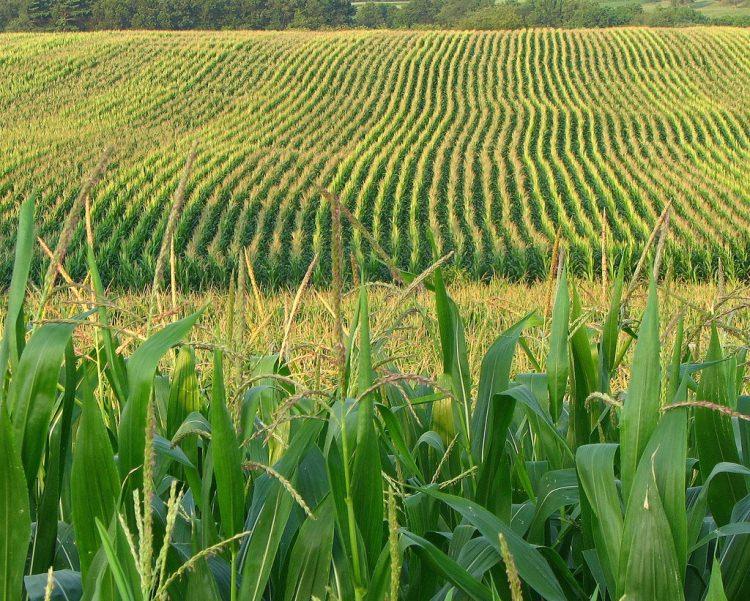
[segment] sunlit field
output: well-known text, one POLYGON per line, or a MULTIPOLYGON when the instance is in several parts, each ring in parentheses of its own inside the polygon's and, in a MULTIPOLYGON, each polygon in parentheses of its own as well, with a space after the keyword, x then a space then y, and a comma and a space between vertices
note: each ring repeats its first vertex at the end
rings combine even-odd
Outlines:
POLYGON ((633 30, 604 31, 236 33, 120 33, 0 35, 0 288, 0 601, 624 601, 744 601, 750 597, 750 401, 746 369, 750 332, 748 221, 750 33, 741 29, 633 30))
MULTIPOLYGON (((98 233, 100 266, 104 281, 140 289, 150 284, 174 191, 193 143, 197 152, 174 235, 181 285, 192 287, 226 286, 243 248, 249 248, 258 282, 275 287, 299 283, 315 253, 321 255, 314 282, 329 283, 331 221, 319 185, 338 195, 399 267, 419 272, 432 262, 427 233, 433 232, 440 255, 455 251, 454 263, 471 277, 543 280, 549 272, 549 255, 558 231, 568 247, 570 270, 580 278, 598 275, 604 236, 610 260, 623 252, 631 270, 660 214, 671 202, 670 251, 662 269, 683 280, 709 280, 721 259, 725 273, 744 279, 750 275, 748 236, 750 33, 743 29, 698 27, 686 29, 534 30, 510 32, 156 33, 24 34, 3 36, 0 46, 0 109, 4 117, 0 147, 0 220, 11 224, 22 198, 36 190, 45 213, 39 224, 41 237, 51 246, 82 182, 107 147, 115 146, 107 177, 92 191, 92 217, 98 233)), ((369 274, 382 278, 389 274, 374 257, 371 243, 344 223, 346 247, 366 260, 369 274)), ((7 286, 14 239, 12 227, 0 232, 0 273, 7 286)), ((79 278, 86 270, 85 253, 77 246, 67 266, 79 278)))

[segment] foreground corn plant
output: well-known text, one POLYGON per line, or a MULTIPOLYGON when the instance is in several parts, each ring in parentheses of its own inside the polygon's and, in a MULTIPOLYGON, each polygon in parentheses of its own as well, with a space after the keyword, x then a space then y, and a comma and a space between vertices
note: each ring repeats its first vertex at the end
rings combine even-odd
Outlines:
MULTIPOLYGON (((379 342, 371 337, 367 289, 360 287, 358 308, 346 327, 338 321, 337 386, 332 390, 305 390, 294 385, 283 353, 240 361, 243 385, 226 387, 223 351, 214 351, 210 370, 196 369, 198 350, 184 343, 200 312, 156 330, 126 357, 110 320, 91 242, 86 249, 96 308, 66 321, 28 320, 24 302, 33 252, 33 203, 21 208, 12 285, 8 293, 0 368, 0 599, 202 600, 551 599, 747 599, 750 594, 750 424, 750 397, 742 396, 745 351, 722 349, 719 328, 713 326, 706 358, 693 357, 681 323, 661 329, 655 283, 651 282, 646 309, 637 327, 625 318, 622 270, 611 291, 611 307, 598 331, 589 328, 575 287, 560 268, 546 357, 531 357, 538 373, 513 373, 514 354, 532 352, 524 336, 543 320, 532 312, 500 335, 485 355, 476 388, 471 381, 460 312, 448 294, 439 267, 421 278, 434 295, 442 363, 437 379, 386 371, 379 342), (74 348, 73 333, 85 320, 98 322, 94 348, 74 348), (619 393, 610 389, 613 375, 631 354, 629 389, 619 393), (671 342, 662 349, 661 333, 671 342)), ((341 248, 333 248, 334 270, 341 268, 341 248)), ((418 285, 413 275, 399 273, 404 282, 418 285)))

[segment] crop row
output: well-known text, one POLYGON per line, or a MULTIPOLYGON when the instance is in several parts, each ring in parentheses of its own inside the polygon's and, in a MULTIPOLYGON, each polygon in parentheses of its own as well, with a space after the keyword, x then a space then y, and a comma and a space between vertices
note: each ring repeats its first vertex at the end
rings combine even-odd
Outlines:
MULTIPOLYGON (((0 145, 0 223, 11 224, 21 199, 34 190, 41 195, 42 236, 51 246, 85 175, 106 146, 115 146, 114 160, 93 193, 92 208, 102 273, 116 285, 140 287, 150 281, 181 169, 194 141, 199 144, 175 241, 182 284, 198 287, 226 282, 244 248, 249 247, 258 279, 271 285, 300 280, 315 253, 322 255, 317 277, 324 280, 330 255, 330 213, 318 185, 335 192, 401 267, 417 271, 431 262, 430 231, 441 253, 455 251, 457 265, 476 276, 544 277, 557 230, 569 249, 571 267, 578 275, 597 275, 601 259, 600 238, 607 230, 607 255, 637 258, 660 212, 672 202, 671 233, 665 267, 678 277, 703 280, 721 265, 736 277, 750 277, 748 184, 750 177, 750 31, 719 28, 656 30, 636 28, 601 31, 530 30, 513 32, 135 33, 8 35, 0 47, 0 109, 5 117, 0 145)), ((346 248, 368 260, 372 274, 386 274, 360 231, 345 224, 346 248)), ((9 280, 13 231, 5 226, 0 233, 0 278, 9 280)), ((74 277, 85 272, 85 253, 73 250, 67 264, 74 277)))

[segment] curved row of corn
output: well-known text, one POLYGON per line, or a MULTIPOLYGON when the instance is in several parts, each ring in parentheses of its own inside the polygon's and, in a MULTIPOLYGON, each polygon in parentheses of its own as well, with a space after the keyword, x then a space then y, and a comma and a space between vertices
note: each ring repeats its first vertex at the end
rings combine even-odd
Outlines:
MULTIPOLYGON (((329 257, 330 231, 327 205, 314 188, 318 184, 338 194, 401 267, 417 270, 430 263, 426 231, 433 231, 442 254, 454 249, 460 266, 472 274, 540 278, 550 272, 545 258, 558 230, 569 248, 570 265, 580 276, 598 273, 602 235, 610 256, 638 257, 656 217, 672 202, 672 247, 666 267, 680 278, 705 279, 722 260, 724 270, 743 278, 750 273, 748 186, 749 180, 750 32, 721 28, 655 30, 634 28, 602 31, 537 30, 506 32, 176 33, 120 33, 4 36, 0 52, 0 109, 4 115, 0 151, 0 220, 10 224, 23 197, 34 189, 41 191, 46 212, 41 235, 51 245, 76 192, 81 176, 107 145, 118 149, 109 176, 97 188, 93 203, 104 280, 137 287, 150 282, 171 196, 179 180, 181 164, 195 139, 199 147, 175 241, 186 286, 226 282, 242 247, 252 248, 258 280, 274 285, 300 279, 315 252, 329 257)), ((6 227, 1 239, 3 280, 9 281, 12 233, 6 227)), ((371 256, 368 243, 345 227, 353 252, 371 256)), ((78 254, 72 271, 85 272, 85 255, 78 254)), ((329 265, 322 260, 316 279, 325 280, 329 265)))

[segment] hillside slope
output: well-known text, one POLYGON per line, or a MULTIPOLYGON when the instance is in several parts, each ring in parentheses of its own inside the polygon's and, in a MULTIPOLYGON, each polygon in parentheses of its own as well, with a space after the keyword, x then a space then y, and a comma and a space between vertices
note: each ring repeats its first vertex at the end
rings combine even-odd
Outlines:
MULTIPOLYGON (((570 247, 571 264, 579 274, 597 272, 602 222, 607 217, 611 255, 626 247, 635 256, 667 201, 674 201, 669 262, 678 276, 702 278, 723 255, 724 269, 746 277, 750 271, 750 30, 697 28, 682 30, 629 29, 576 31, 544 30, 503 33, 438 32, 21 34, 0 36, 0 250, 0 276, 9 280, 14 222, 20 197, 37 188, 45 198, 43 238, 51 245, 83 177, 107 145, 115 145, 115 159, 93 199, 99 258, 107 277, 117 284, 139 286, 149 282, 173 194, 193 140, 198 140, 198 154, 176 240, 182 282, 197 286, 223 280, 236 264, 240 247, 250 246, 259 279, 275 284, 299 279, 316 251, 322 253, 321 274, 328 271, 329 215, 315 184, 338 192, 400 266, 417 269, 431 261, 427 230, 432 230, 442 253, 454 249, 461 265, 475 275, 544 276, 548 251, 558 227, 570 247)), ((81 273, 85 256, 77 249, 69 258, 70 269, 81 273)), ((363 247, 361 235, 345 229, 355 251, 363 247)))

